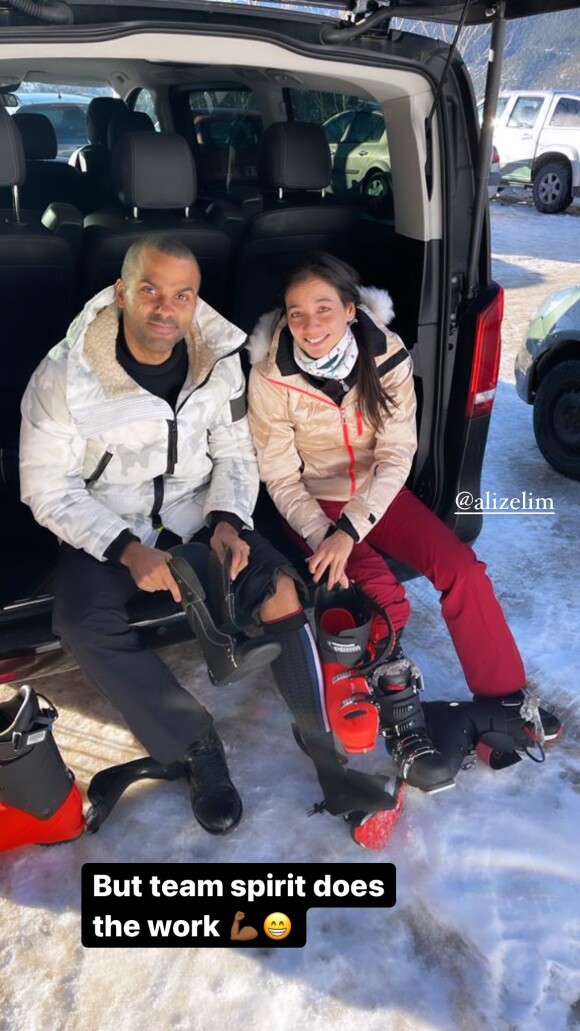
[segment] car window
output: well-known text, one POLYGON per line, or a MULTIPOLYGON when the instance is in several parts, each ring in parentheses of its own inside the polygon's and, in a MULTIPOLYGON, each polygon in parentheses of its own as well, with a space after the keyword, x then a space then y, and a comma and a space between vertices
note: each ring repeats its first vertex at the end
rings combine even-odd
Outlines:
POLYGON ((503 114, 507 105, 509 97, 501 97, 501 95, 498 99, 496 109, 496 114, 495 116, 496 120, 499 120, 503 114))
POLYGON ((134 103, 131 105, 133 110, 146 113, 151 119, 157 132, 160 131, 160 127, 156 110, 153 96, 149 90, 145 88, 141 88, 134 103))
MULTIPOLYGON (((494 122, 499 121, 505 110, 510 98, 505 96, 500 96, 497 101, 496 110, 494 118, 494 122)), ((478 118, 480 126, 482 125, 483 117, 484 101, 482 100, 477 103, 478 118)))
POLYGON ((354 112, 344 112, 334 116, 327 121, 322 126, 329 144, 336 144, 340 142, 345 135, 346 131, 354 116, 354 112))
POLYGON ((347 135, 346 142, 356 144, 378 142, 385 131, 384 121, 381 115, 375 112, 365 111, 356 113, 347 135))
POLYGON ((254 96, 249 90, 218 90, 192 91, 189 95, 189 105, 192 117, 197 145, 198 158, 201 162, 204 179, 207 185, 222 185, 228 188, 237 183, 257 181, 257 149, 263 130, 262 118, 257 108, 254 96))
POLYGON ((49 118, 55 129, 57 135, 66 131, 72 133, 84 133, 86 129, 86 110, 77 106, 63 103, 62 105, 56 104, 39 105, 31 104, 22 108, 23 111, 35 112, 44 115, 49 118))
POLYGON ((508 123, 508 127, 525 128, 533 128, 538 116, 544 101, 544 97, 536 97, 526 96, 524 97, 519 97, 512 110, 508 123))
POLYGON ((572 98, 562 98, 558 101, 550 122, 550 126, 561 127, 580 128, 580 101, 572 98))
POLYGON ((288 116, 296 121, 314 122, 321 124, 331 148, 332 172, 330 190, 333 194, 365 207, 376 218, 393 218, 393 201, 390 156, 384 120, 380 104, 343 94, 292 88, 285 91, 288 116))

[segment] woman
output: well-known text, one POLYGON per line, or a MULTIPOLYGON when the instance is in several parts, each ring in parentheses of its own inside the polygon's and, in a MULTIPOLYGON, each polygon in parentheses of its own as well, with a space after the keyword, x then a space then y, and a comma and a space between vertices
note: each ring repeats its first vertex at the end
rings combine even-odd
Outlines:
MULTIPOLYGON (((249 389, 250 420, 262 478, 281 515, 309 552, 308 566, 316 583, 327 574, 330 587, 355 581, 385 608, 399 636, 411 612, 403 587, 393 575, 383 555, 388 554, 426 575, 441 593, 442 612, 473 695, 498 699, 498 728, 507 696, 510 711, 529 697, 519 695, 526 681, 523 663, 482 561, 405 487, 417 445, 412 361, 400 338, 386 328, 394 313, 388 293, 372 288, 361 288, 355 270, 328 254, 316 254, 291 273, 284 286, 284 311, 277 317, 263 316, 250 341, 252 368, 249 389)), ((388 747, 407 782, 431 792, 453 785, 453 774, 430 740, 417 693, 417 677, 399 649, 392 661, 378 668, 373 677, 374 688, 385 697, 380 706, 388 747)))

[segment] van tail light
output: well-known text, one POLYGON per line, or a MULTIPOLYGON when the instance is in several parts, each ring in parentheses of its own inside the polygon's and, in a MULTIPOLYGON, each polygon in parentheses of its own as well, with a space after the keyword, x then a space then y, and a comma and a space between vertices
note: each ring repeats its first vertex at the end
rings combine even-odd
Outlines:
POLYGON ((470 418, 490 413, 493 405, 498 378, 501 342, 501 325, 504 307, 504 290, 500 287, 490 304, 477 315, 474 354, 466 410, 466 415, 470 418))

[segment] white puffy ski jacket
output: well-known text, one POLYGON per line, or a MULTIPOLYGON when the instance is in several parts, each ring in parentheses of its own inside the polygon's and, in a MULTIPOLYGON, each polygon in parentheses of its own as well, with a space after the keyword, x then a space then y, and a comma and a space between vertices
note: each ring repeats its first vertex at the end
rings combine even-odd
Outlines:
POLYGON ((69 328, 66 338, 49 352, 34 373, 23 398, 20 456, 21 495, 38 521, 62 540, 102 561, 109 545, 127 528, 148 545, 154 544, 161 524, 186 540, 204 525, 209 513, 216 510, 232 512, 250 529, 259 485, 257 465, 245 411, 245 382, 237 352, 246 336, 199 298, 190 332, 186 338, 190 368, 174 412, 167 402, 140 387, 115 360, 119 315, 111 286, 92 298, 69 328))

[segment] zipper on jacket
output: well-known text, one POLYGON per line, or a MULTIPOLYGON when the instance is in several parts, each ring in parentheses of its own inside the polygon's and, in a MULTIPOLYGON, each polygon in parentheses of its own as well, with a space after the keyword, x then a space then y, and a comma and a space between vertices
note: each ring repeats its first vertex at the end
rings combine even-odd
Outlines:
POLYGON ((350 491, 351 496, 355 493, 357 488, 356 483, 355 468, 355 459, 354 452, 350 443, 349 435, 348 431, 347 414, 345 410, 340 407, 340 415, 342 427, 344 444, 346 446, 349 457, 349 463, 350 491))
POLYGON ((355 414, 357 431, 357 435, 360 436, 363 434, 363 421, 361 412, 359 408, 357 407, 355 414))
POLYGON ((168 432, 167 467, 164 475, 157 476, 153 479, 154 493, 154 500, 150 515, 153 528, 157 530, 162 529, 162 522, 160 518, 160 513, 164 498, 164 476, 173 474, 178 458, 178 438, 177 415, 196 391, 208 381, 218 362, 237 353, 244 348, 245 344, 235 350, 218 358, 205 378, 201 383, 196 385, 189 395, 184 399, 179 407, 175 409, 174 419, 167 420, 168 432))
POLYGON ((178 436, 177 423, 176 418, 172 420, 167 420, 168 424, 168 453, 166 474, 173 474, 177 462, 178 452, 177 448, 178 436))
POLYGON ((93 485, 102 475, 107 467, 113 456, 112 452, 106 451, 102 456, 97 465, 89 477, 84 481, 86 487, 93 485))
POLYGON ((164 496, 164 478, 162 474, 157 476, 153 479, 154 499, 152 508, 150 513, 150 517, 153 529, 158 530, 164 529, 160 516, 160 512, 163 504, 164 496))
POLYGON ((153 529, 158 530, 164 529, 160 515, 164 497, 164 475, 171 475, 174 471, 177 460, 177 444, 178 436, 176 419, 171 420, 167 420, 168 428, 168 440, 167 463, 165 474, 160 474, 153 479, 154 498, 152 508, 150 514, 153 529))

